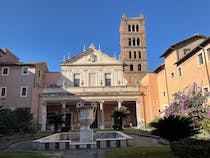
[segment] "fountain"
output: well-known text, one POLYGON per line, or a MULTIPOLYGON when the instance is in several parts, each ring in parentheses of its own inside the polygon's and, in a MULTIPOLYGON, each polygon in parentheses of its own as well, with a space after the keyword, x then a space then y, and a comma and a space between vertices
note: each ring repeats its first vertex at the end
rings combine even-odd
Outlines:
POLYGON ((33 149, 36 150, 58 150, 79 149, 88 148, 92 149, 105 148, 123 148, 129 146, 131 146, 133 143, 132 137, 129 136, 121 132, 117 131, 101 131, 93 132, 93 129, 90 129, 90 125, 92 124, 95 119, 95 115, 97 107, 97 104, 94 102, 88 102, 86 103, 82 101, 79 101, 76 106, 78 110, 78 118, 80 122, 80 132, 66 132, 58 133, 33 141, 33 149))
POLYGON ((90 125, 92 124, 95 119, 95 117, 94 117, 96 112, 97 104, 94 102, 87 104, 86 102, 86 106, 84 102, 80 101, 80 102, 76 104, 78 105, 76 106, 79 110, 79 114, 80 128, 80 148, 86 148, 85 144, 89 142, 93 142, 93 129, 90 129, 90 125))

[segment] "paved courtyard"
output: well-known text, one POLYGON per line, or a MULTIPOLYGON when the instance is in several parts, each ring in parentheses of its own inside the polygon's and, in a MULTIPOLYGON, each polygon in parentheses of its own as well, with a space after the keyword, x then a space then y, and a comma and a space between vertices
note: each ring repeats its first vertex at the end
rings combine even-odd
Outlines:
MULTIPOLYGON (((52 157, 54 158, 58 158, 62 155, 64 155, 64 158, 104 158, 104 149, 76 149, 78 150, 74 150, 56 151, 49 151, 53 154, 52 157)), ((134 146, 143 146, 141 147, 150 146, 163 146, 156 140, 158 139, 143 136, 131 135, 133 138, 134 142, 134 146)), ((16 143, 8 147, 5 151, 10 152, 33 152, 32 147, 32 141, 26 141, 22 142, 16 143)))

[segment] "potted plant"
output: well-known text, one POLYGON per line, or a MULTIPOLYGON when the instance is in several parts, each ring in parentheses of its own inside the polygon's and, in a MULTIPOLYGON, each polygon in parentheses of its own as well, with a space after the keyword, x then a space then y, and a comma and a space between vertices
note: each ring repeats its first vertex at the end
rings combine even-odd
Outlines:
POLYGON ((128 108, 124 106, 119 107, 121 108, 116 107, 113 112, 112 117, 114 117, 114 122, 113 129, 116 130, 120 130, 124 129, 122 127, 123 118, 128 116, 129 114, 130 116, 130 111, 126 109, 128 108))

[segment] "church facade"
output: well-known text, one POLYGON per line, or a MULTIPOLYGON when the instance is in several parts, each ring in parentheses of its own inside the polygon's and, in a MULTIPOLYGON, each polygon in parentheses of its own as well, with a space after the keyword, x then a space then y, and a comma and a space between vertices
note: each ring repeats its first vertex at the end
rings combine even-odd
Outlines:
POLYGON ((112 128, 113 120, 112 113, 115 107, 126 106, 130 112, 130 116, 124 120, 124 126, 141 126, 141 111, 140 107, 142 103, 141 100, 141 94, 138 86, 128 86, 127 81, 124 77, 123 64, 122 62, 96 49, 93 44, 89 48, 89 49, 82 52, 78 55, 72 58, 67 59, 61 63, 61 77, 54 83, 49 84, 43 89, 43 93, 40 94, 42 119, 41 117, 42 130, 51 129, 47 124, 49 117, 57 113, 64 114, 65 118, 65 125, 71 129, 75 129, 79 128, 78 112, 76 106, 78 103, 91 104, 96 104, 97 108, 96 115, 96 119, 94 123, 93 128, 97 128, 101 129, 108 128, 112 128))

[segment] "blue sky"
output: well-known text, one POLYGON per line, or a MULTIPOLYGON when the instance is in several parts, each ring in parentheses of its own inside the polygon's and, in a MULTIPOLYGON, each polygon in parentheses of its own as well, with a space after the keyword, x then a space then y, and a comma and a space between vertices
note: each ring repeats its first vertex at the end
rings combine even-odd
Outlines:
POLYGON ((209 37, 210 33, 210 0, 0 0, 0 17, 1 21, 0 26, 0 48, 8 48, 20 58, 20 61, 45 61, 50 71, 60 71, 60 62, 62 62, 65 53, 66 57, 69 51, 71 56, 75 56, 83 50, 84 43, 87 47, 93 42, 97 48, 100 43, 102 51, 112 56, 115 50, 119 56, 120 51, 119 40, 119 26, 122 14, 123 12, 129 17, 136 17, 144 13, 146 25, 146 34, 147 50, 149 71, 152 71, 164 61, 159 57, 169 46, 194 34, 199 33, 209 37))

